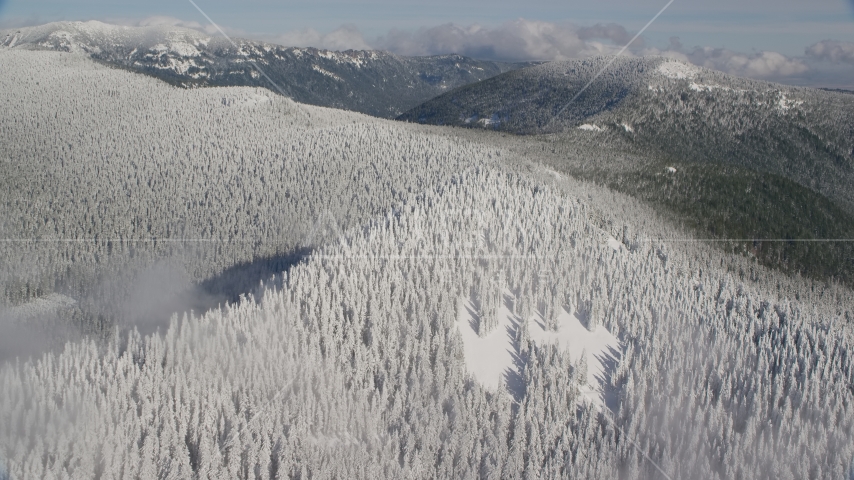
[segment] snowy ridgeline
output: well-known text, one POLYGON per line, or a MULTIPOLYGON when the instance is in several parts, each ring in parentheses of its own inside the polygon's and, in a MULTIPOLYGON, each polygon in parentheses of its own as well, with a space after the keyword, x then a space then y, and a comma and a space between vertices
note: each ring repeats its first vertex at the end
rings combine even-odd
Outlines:
MULTIPOLYGON (((9 183, 17 195, 46 182, 27 202, 12 196, 3 205, 16 213, 5 235, 138 235, 150 227, 159 235, 171 235, 167 219, 184 214, 203 223, 196 235, 259 235, 256 225, 269 220, 276 237, 279 223, 309 218, 315 201, 355 207, 336 238, 240 303, 174 320, 164 332, 146 336, 133 332, 103 344, 92 340, 69 343, 63 351, 0 366, 0 461, 11 478, 210 478, 346 477, 351 478, 656 478, 658 471, 633 445, 637 445, 672 478, 844 478, 854 457, 854 372, 844 331, 851 320, 851 291, 785 278, 699 245, 650 242, 671 228, 624 197, 547 172, 498 163, 495 151, 348 114, 302 107, 277 99, 220 116, 222 90, 180 92, 155 82, 54 54, 0 52, 5 65, 14 60, 23 72, 2 74, 28 87, 0 94, 0 102, 21 106, 27 92, 39 93, 32 70, 52 68, 61 86, 77 93, 64 106, 18 114, 0 123, 0 133, 46 156, 9 183), (123 83, 122 96, 138 92, 137 108, 123 111, 92 89, 123 83), (123 128, 121 121, 99 123, 92 111, 134 116, 136 128, 123 128), (52 118, 86 110, 61 130, 42 129, 52 118), (630 220, 618 228, 603 219, 624 208, 630 220), (344 157, 365 167, 360 176, 337 166, 344 157), (104 151, 116 138, 138 143, 124 150, 104 151), (119 223, 119 219, 154 219, 151 227, 119 223), (60 188, 69 193, 61 202, 54 193, 60 188), (280 203, 285 214, 268 217, 280 203)), ((44 261, 55 259, 65 270, 105 254, 96 243, 56 252, 33 244, 27 254, 8 251, 36 271, 54 272, 44 261)), ((224 245, 213 259, 221 270, 258 252, 224 245)), ((8 159, 39 160, 25 148, 2 142, 8 159)), ((256 99, 254 90, 228 89, 229 98, 256 99)))

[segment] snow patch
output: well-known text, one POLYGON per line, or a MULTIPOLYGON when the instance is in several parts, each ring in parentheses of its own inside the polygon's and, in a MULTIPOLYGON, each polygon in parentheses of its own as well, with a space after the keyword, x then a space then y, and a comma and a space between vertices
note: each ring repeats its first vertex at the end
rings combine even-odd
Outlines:
POLYGON ((192 57, 199 56, 200 54, 196 47, 188 43, 182 42, 172 42, 169 47, 169 51, 178 55, 188 57, 192 57))
POLYGON ((317 65, 312 65, 312 69, 317 72, 334 79, 338 81, 343 81, 339 76, 322 68, 317 65))
MULTIPOLYGON (((170 70, 183 75, 187 75, 191 67, 199 67, 192 58, 185 60, 169 56, 165 56, 165 64, 162 62, 151 66, 154 68, 161 70, 170 70)), ((146 57, 149 58, 157 57, 160 55, 154 54, 147 54, 146 57)), ((204 75, 200 73, 191 75, 195 78, 198 78, 204 75)), ((139 62, 135 62, 135 64, 139 64, 139 62)))
POLYGON ((375 53, 373 52, 367 55, 362 52, 342 52, 323 50, 317 50, 317 56, 325 59, 334 61, 338 64, 344 63, 348 63, 360 69, 365 63, 363 58, 368 58, 372 60, 377 58, 375 53))
MULTIPOLYGON (((470 374, 485 387, 494 391, 503 385, 508 385, 508 381, 522 373, 516 359, 519 355, 519 346, 515 344, 516 332, 523 320, 512 313, 504 301, 498 311, 498 324, 491 332, 481 337, 477 331, 478 310, 469 298, 459 302, 456 326, 462 338, 465 363, 470 374)), ((558 329, 554 331, 548 330, 539 313, 525 320, 530 338, 538 345, 555 345, 567 352, 574 363, 585 357, 587 365, 587 379, 581 390, 588 399, 601 406, 605 401, 608 370, 620 360, 621 344, 604 326, 597 326, 592 332, 582 324, 582 317, 579 313, 569 314, 562 307, 557 318, 558 329)), ((505 288, 503 298, 513 298, 512 293, 505 288)))
POLYGON ((550 331, 534 317, 528 320, 528 328, 531 339, 538 345, 552 344, 567 352, 573 362, 578 362, 584 356, 587 366, 587 383, 581 389, 587 399, 592 401, 599 406, 604 405, 605 400, 608 370, 608 364, 614 365, 619 361, 621 349, 620 341, 600 324, 592 332, 584 326, 578 312, 571 315, 561 308, 557 319, 559 327, 557 331, 550 331))
POLYGON ((805 103, 801 100, 791 100, 786 97, 786 95, 781 93, 780 95, 781 97, 778 102, 777 105, 778 110, 784 113, 793 107, 797 107, 805 103))
POLYGON ((704 91, 709 92, 716 90, 719 90, 727 92, 731 92, 744 93, 748 91, 741 89, 735 89, 728 87, 720 85, 714 84, 702 84, 693 82, 689 85, 689 89, 700 92, 704 91))
MULTIPOLYGON (((69 32, 64 30, 58 30, 51 33, 48 37, 49 41, 57 42, 57 46, 70 52, 75 53, 79 51, 79 46, 75 43, 73 35, 69 32)), ((50 42, 44 42, 40 45, 51 47, 50 42)), ((14 46, 15 40, 17 39, 17 35, 10 46, 10 47, 14 46)))
POLYGON ((660 74, 668 78, 675 79, 692 79, 699 73, 699 69, 697 67, 679 62, 672 61, 662 63, 658 66, 657 71, 660 74))
POLYGON ((239 106, 244 107, 251 107, 262 104, 270 102, 270 98, 268 96, 257 94, 251 94, 250 96, 239 104, 239 106))
POLYGON ((627 124, 623 123, 620 124, 620 126, 623 127, 626 132, 630 133, 634 133, 634 131, 633 127, 627 124))
POLYGON ((272 100, 268 96, 255 93, 250 93, 250 94, 241 96, 237 98, 232 98, 226 97, 222 98, 221 102, 224 107, 241 107, 245 108, 252 107, 266 103, 272 100))
POLYGON ((695 82, 692 82, 689 86, 690 89, 696 91, 711 91, 719 87, 715 85, 711 85, 699 84, 695 82))
POLYGON ((585 131, 589 131, 600 132, 604 130, 600 127, 596 125, 592 124, 584 124, 578 127, 578 128, 585 131))
POLYGON ((606 243, 609 247, 618 252, 622 249, 622 245, 620 241, 616 240, 613 236, 609 236, 606 243))
POLYGON ((515 360, 516 350, 513 340, 507 332, 516 330, 518 322, 514 320, 514 316, 504 304, 498 310, 499 323, 490 333, 482 337, 477 332, 477 309, 471 300, 467 299, 459 304, 457 327, 462 337, 464 348, 464 358, 468 370, 476 380, 489 389, 497 390, 502 383, 506 383, 508 374, 516 369, 515 360))
POLYGON ((484 126, 497 125, 501 123, 501 121, 497 114, 493 114, 490 118, 482 118, 477 122, 480 123, 484 126))

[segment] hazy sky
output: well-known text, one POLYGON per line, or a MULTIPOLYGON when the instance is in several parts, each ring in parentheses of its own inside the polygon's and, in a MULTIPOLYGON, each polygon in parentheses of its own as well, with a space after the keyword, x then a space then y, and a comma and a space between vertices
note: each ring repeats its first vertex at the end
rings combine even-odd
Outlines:
MULTIPOLYGON (((197 0, 198 5, 231 34, 292 45, 334 48, 380 48, 408 55, 451 53, 510 60, 561 59, 612 51, 626 42, 666 4, 667 0, 602 1, 494 0, 439 0, 430 2, 410 0, 315 0, 308 2, 269 0, 197 0)), ((854 87, 854 0, 676 0, 633 47, 630 54, 667 54, 733 73, 800 84, 854 87)), ((208 24, 187 0, 110 1, 102 0, 0 0, 0 25, 8 27, 37 24, 57 20, 99 20, 130 24, 172 23, 203 28, 208 24)))

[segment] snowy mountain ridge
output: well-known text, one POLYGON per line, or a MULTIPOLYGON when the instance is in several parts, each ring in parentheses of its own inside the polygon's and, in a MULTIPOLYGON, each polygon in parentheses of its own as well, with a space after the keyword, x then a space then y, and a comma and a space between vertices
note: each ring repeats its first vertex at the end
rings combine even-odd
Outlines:
POLYGON ((268 74, 288 96, 298 102, 351 110, 382 117, 393 117, 441 93, 465 84, 485 79, 517 67, 517 65, 476 60, 456 55, 425 57, 404 57, 381 51, 332 51, 314 48, 288 47, 263 42, 234 38, 237 48, 222 36, 211 36, 197 30, 168 26, 129 27, 91 21, 87 22, 61 22, 0 32, 0 48, 27 48, 79 53, 106 63, 148 74, 183 87, 212 86, 260 86, 279 92, 251 66, 253 61, 268 74))

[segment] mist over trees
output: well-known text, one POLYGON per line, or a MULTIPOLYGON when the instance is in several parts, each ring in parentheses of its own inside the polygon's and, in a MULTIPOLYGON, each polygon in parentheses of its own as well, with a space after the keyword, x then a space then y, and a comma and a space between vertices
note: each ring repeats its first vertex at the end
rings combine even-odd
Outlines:
POLYGON ((161 302, 165 294, 147 286, 165 278, 203 288, 240 275, 254 281, 245 293, 194 313, 182 308, 157 332, 111 327, 111 320, 75 306, 94 332, 46 354, 0 363, 0 478, 164 478, 663 478, 656 465, 672 478, 850 478, 854 456, 854 368, 850 354, 854 294, 844 285, 787 276, 700 242, 676 242, 689 234, 637 199, 551 171, 497 142, 465 140, 453 133, 299 105, 252 89, 181 90, 67 54, 0 51, 4 64, 16 66, 0 73, 0 101, 9 114, 0 120, 4 168, 3 235, 30 241, 4 243, 4 307, 29 308, 52 293, 76 299, 123 297, 161 302), (521 319, 537 317, 551 329, 560 310, 583 312, 589 327, 604 326, 621 341, 621 359, 600 379, 615 395, 603 411, 583 394, 586 365, 573 363, 565 351, 531 342, 523 328, 511 333, 522 390, 486 389, 468 373, 457 324, 458 301, 476 297, 482 335, 497 329, 495 314, 503 305, 521 319))

